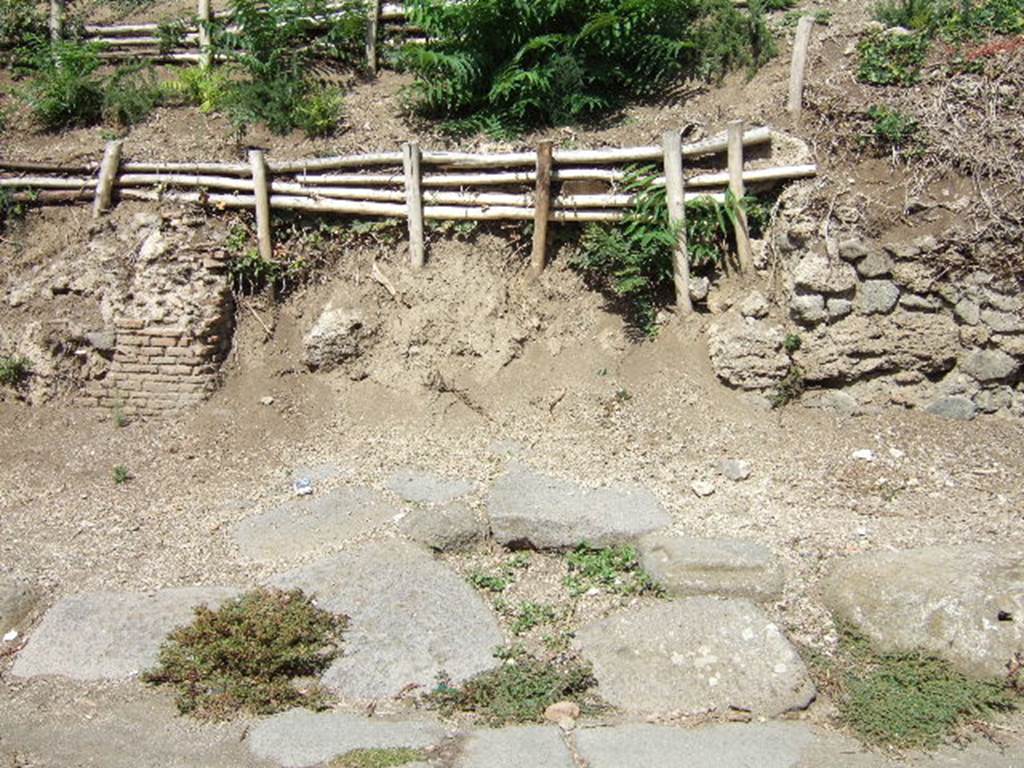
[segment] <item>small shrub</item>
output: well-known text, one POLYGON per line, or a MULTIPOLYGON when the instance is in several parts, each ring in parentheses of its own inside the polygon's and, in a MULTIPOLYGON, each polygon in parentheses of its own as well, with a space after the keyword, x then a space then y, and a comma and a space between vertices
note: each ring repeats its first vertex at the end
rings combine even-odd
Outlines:
POLYGON ((874 18, 888 28, 899 27, 909 30, 926 31, 934 28, 936 21, 936 12, 938 3, 934 0, 883 0, 875 6, 873 13, 874 18))
POLYGON ((317 608, 309 597, 298 590, 288 591, 260 588, 226 603, 216 610, 203 606, 196 608, 194 622, 173 631, 161 648, 157 667, 144 673, 143 680, 149 683, 171 685, 176 689, 179 712, 206 719, 226 719, 239 712, 269 714, 297 706, 318 707, 323 705, 325 696, 319 688, 301 692, 293 683, 294 678, 320 675, 340 652, 341 636, 348 619, 317 608))
POLYGON ((568 700, 584 705, 589 701, 588 691, 597 684, 589 667, 577 661, 571 660, 562 662, 544 661, 517 651, 507 651, 505 663, 495 669, 476 676, 456 689, 443 680, 427 697, 427 702, 441 711, 443 715, 450 716, 456 712, 470 712, 479 715, 488 725, 498 726, 510 723, 541 722, 546 707, 559 701, 568 700))
POLYGON ((22 65, 28 62, 34 49, 45 41, 47 34, 47 23, 37 4, 31 0, 0 0, 0 64, 22 65))
POLYGON ((133 64, 118 67, 112 75, 104 81, 102 111, 104 122, 125 128, 141 122, 162 100, 162 92, 151 67, 143 64, 133 64))
POLYGON ((302 130, 310 137, 321 137, 329 135, 334 132, 340 121, 344 100, 340 93, 334 89, 322 88, 311 91, 299 105, 294 110, 294 121, 297 127, 302 130))
POLYGON ((928 748, 937 746, 965 722, 1015 708, 1019 701, 1019 693, 1005 680, 980 681, 968 678, 955 670, 945 661, 919 653, 874 653, 866 639, 844 627, 841 633, 837 675, 839 690, 838 703, 841 717, 865 742, 902 748, 928 748))
POLYGON ((123 465, 117 465, 113 467, 112 473, 114 485, 125 485, 132 477, 128 468, 123 465))
POLYGON ((174 20, 164 21, 159 23, 157 28, 156 35, 159 41, 159 49, 161 53, 169 53, 177 48, 183 47, 188 30, 188 26, 182 19, 172 19, 174 20))
POLYGON ((0 386, 15 388, 22 386, 27 380, 31 374, 32 368, 31 361, 27 358, 16 354, 9 356, 0 356, 0 386))
POLYGON ((33 75, 23 95, 36 119, 44 129, 54 131, 75 127, 86 127, 98 123, 102 116, 104 97, 102 83, 96 73, 101 63, 98 46, 73 42, 61 42, 36 52, 32 58, 33 75))
POLYGON ((895 109, 884 106, 873 106, 866 112, 871 122, 871 128, 865 140, 879 149, 887 153, 911 152, 920 142, 920 124, 912 117, 895 109))
POLYGON ((783 344, 783 346, 786 352, 791 355, 798 351, 802 346, 802 338, 799 334, 791 333, 786 335, 783 344))
POLYGON ((582 542, 566 557, 569 572, 565 579, 565 584, 573 596, 579 596, 593 588, 618 594, 632 595, 648 592, 658 593, 659 589, 645 572, 641 569, 636 549, 629 545, 596 548, 582 542))
POLYGON ((165 92, 172 99, 198 106, 203 113, 211 113, 221 108, 225 102, 230 82, 228 76, 220 69, 205 70, 200 67, 194 67, 182 71, 177 79, 165 85, 165 92))
POLYGON ((777 383, 769 399, 770 404, 772 408, 780 408, 799 398, 805 390, 805 378, 803 369, 795 363, 791 363, 787 372, 783 379, 777 383))
POLYGON ((427 755, 423 750, 406 748, 371 748, 353 750, 332 760, 329 764, 329 768, 392 768, 416 762, 426 761, 427 755))
POLYGON ((908 86, 917 83, 920 78, 920 71, 927 57, 930 46, 930 39, 924 33, 898 34, 879 31, 875 31, 862 38, 857 47, 859 59, 857 73, 858 80, 873 85, 891 85, 908 86))

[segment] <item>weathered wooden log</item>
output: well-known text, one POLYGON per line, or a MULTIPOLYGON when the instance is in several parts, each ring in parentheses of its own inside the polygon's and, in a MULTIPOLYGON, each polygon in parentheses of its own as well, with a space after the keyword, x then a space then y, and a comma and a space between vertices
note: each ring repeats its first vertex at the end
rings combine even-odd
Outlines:
POLYGON ((312 171, 365 166, 388 165, 402 166, 403 160, 403 154, 399 151, 329 157, 312 159, 271 162, 268 165, 270 172, 277 175, 295 173, 305 174, 312 171))
MULTIPOLYGON (((741 119, 728 123, 728 161, 729 189, 736 200, 742 199, 745 194, 745 187, 743 177, 744 151, 742 139, 744 131, 744 123, 741 119)), ((753 270, 753 260, 746 213, 742 206, 738 206, 734 213, 735 217, 734 233, 740 270, 747 272, 753 270)))
POLYGON ((123 163, 122 169, 125 173, 140 174, 183 174, 226 175, 247 177, 252 173, 249 164, 238 163, 192 162, 135 161, 123 163))
POLYGON ((85 200, 93 200, 95 193, 94 188, 83 190, 71 190, 24 192, 17 191, 10 194, 9 198, 12 202, 33 203, 42 205, 77 202, 85 200))
POLYGON ((93 211, 94 218, 98 218, 101 214, 109 210, 112 200, 112 195, 116 178, 119 172, 123 145, 123 140, 115 140, 107 143, 101 163, 98 178, 96 184, 93 211))
POLYGON ((69 177, 65 178, 55 177, 44 177, 26 176, 28 177, 0 178, 0 188, 39 189, 73 189, 88 188, 94 191, 97 183, 96 177, 69 177))
POLYGON ((799 20, 795 37, 791 66, 787 110, 793 119, 798 119, 801 113, 809 47, 811 35, 815 22, 814 15, 805 15, 799 20))
POLYGON ((548 233, 548 224, 551 206, 551 175, 553 143, 549 141, 541 141, 538 145, 536 153, 536 166, 535 170, 536 180, 534 199, 534 225, 532 241, 531 270, 536 277, 545 269, 548 233))
POLYGON ((682 171, 682 151, 679 132, 669 131, 663 135, 663 159, 666 182, 666 202, 669 220, 677 234, 676 244, 673 254, 673 276, 676 304, 683 315, 693 312, 689 290, 689 268, 685 222, 685 189, 682 171))
POLYGON ((248 154, 251 168, 254 199, 255 203, 257 239, 261 258, 265 261, 270 261, 273 257, 273 248, 271 236, 271 220, 270 191, 268 183, 266 165, 263 151, 258 149, 251 149, 248 154))
POLYGON ((402 152, 405 177, 405 188, 410 245, 411 260, 413 268, 423 268, 425 261, 424 229, 423 224, 424 211, 421 182, 421 152, 417 142, 404 143, 402 152))
POLYGON ((196 187, 208 189, 221 189, 235 191, 254 191, 254 182, 250 179, 245 179, 207 175, 173 174, 167 173, 125 173, 118 179, 117 186, 124 187, 169 186, 186 187, 196 187))

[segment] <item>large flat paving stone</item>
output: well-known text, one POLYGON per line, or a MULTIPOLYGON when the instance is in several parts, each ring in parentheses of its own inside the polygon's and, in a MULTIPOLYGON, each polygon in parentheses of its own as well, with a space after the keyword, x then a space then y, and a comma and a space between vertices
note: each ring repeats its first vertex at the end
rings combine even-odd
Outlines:
POLYGON ((728 724, 689 728, 643 724, 634 724, 605 728, 590 728, 576 731, 577 749, 590 768, 874 768, 889 765, 884 759, 866 751, 851 740, 837 735, 816 731, 803 723, 769 723, 765 724, 728 724))
POLYGON ((447 732, 440 723, 431 718, 399 719, 370 718, 364 715, 342 712, 316 712, 300 709, 294 709, 271 717, 255 725, 249 733, 248 741, 251 752, 256 756, 286 768, 302 768, 326 763, 336 757, 358 749, 410 748, 419 749, 435 745, 445 738, 447 732))
POLYGON ((585 541, 596 546, 607 546, 631 541, 643 535, 665 527, 672 521, 654 494, 639 486, 623 485, 589 489, 568 481, 540 474, 521 466, 516 466, 496 481, 489 494, 487 505, 493 535, 500 544, 544 548, 569 548, 585 541))
POLYGON ((320 607, 348 615, 352 621, 344 637, 343 653, 323 676, 324 685, 350 699, 362 700, 393 696, 411 684, 432 688, 442 672, 457 683, 494 666, 493 650, 505 640, 492 610, 465 581, 418 546, 398 539, 368 544, 274 578, 273 583, 284 588, 298 587, 315 596, 320 607))
POLYGON ((476 490, 475 484, 465 479, 446 477, 434 472, 408 468, 403 468, 394 472, 386 482, 387 488, 409 502, 432 504, 447 504, 476 490))
POLYGON ((641 567, 669 594, 675 596, 709 595, 747 598, 757 601, 775 600, 781 596, 784 584, 784 573, 780 562, 765 546, 751 540, 726 538, 697 538, 655 533, 642 538, 638 544, 641 567))
POLYGON ((580 629, 576 639, 583 656, 592 663, 598 684, 598 692, 607 702, 628 712, 640 714, 689 713, 737 708, 759 715, 771 716, 808 706, 816 691, 798 654, 776 625, 750 601, 695 597, 637 608, 628 608, 580 629))
POLYGON ((465 741, 461 753, 454 763, 454 768, 561 768, 573 768, 574 762, 559 729, 554 726, 511 726, 498 729, 483 729, 472 732, 465 741))
POLYGON ((266 512, 243 519, 234 529, 234 539, 242 554, 250 559, 265 561, 295 558, 322 550, 328 545, 337 544, 369 532, 398 518, 402 510, 381 493, 372 489, 360 487, 346 487, 336 489, 325 494, 296 498, 266 512))
POLYGON ((79 680, 123 679, 137 674, 156 664, 160 645, 173 629, 191 621, 194 607, 203 604, 215 607, 238 594, 238 590, 222 587, 186 587, 165 589, 148 593, 90 592, 63 598, 48 611, 16 658, 12 671, 15 676, 28 677, 56 675, 79 680))
POLYGON ((58 688, 47 681, 21 682, 16 690, 0 690, 0 765, 39 768, 269 768, 269 764, 258 760, 249 754, 243 741, 247 724, 244 719, 212 724, 179 715, 172 695, 141 686, 77 684, 64 680, 58 688))
POLYGON ((1008 662, 1024 650, 1024 550, 1012 547, 997 549, 979 546, 941 546, 896 552, 874 552, 857 555, 836 563, 823 583, 823 600, 839 621, 847 622, 867 637, 879 652, 922 650, 945 659, 966 674, 978 677, 1005 676, 1008 662))

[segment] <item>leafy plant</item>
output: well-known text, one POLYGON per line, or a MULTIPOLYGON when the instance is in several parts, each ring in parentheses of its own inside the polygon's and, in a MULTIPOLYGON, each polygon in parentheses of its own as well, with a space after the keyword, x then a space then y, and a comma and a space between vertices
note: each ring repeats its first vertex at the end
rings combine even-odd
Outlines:
POLYGON ((150 66, 142 64, 129 64, 119 68, 103 82, 103 92, 102 115, 105 122, 124 127, 134 125, 142 121, 161 101, 163 93, 150 66))
POLYGON ((551 704, 565 700, 586 704, 588 691, 597 684, 589 667, 577 661, 569 660, 560 662, 540 660, 515 649, 502 654, 507 657, 505 663, 495 669, 476 676, 456 689, 443 679, 427 697, 427 702, 441 711, 446 717, 458 712, 471 712, 480 715, 488 725, 498 726, 510 723, 538 722, 542 720, 544 711, 551 704))
POLYGON ((512 633, 517 636, 525 633, 540 625, 553 622, 557 616, 555 609, 549 605, 529 601, 525 601, 514 611, 511 626, 512 633))
POLYGON ((532 125, 574 123, 608 113, 630 100, 654 96, 684 76, 713 79, 738 66, 757 66, 774 52, 760 3, 752 2, 749 15, 740 14, 729 0, 563 0, 551 3, 525 3, 518 0, 471 0, 456 4, 438 0, 414 0, 408 4, 411 22, 425 31, 428 43, 406 47, 401 62, 417 77, 409 92, 414 107, 423 114, 451 121, 458 132, 484 129, 488 133, 512 133, 532 125))
POLYGON ((783 344, 785 351, 791 355, 798 351, 802 346, 802 338, 799 334, 791 333, 786 335, 783 344))
POLYGON ((990 717, 994 713, 1016 708, 1021 694, 1012 686, 1013 680, 978 680, 968 678, 951 667, 948 662, 920 653, 875 653, 866 639, 847 627, 842 627, 837 657, 826 671, 833 677, 838 690, 837 702, 842 720, 867 742, 903 748, 927 748, 937 746, 961 724, 970 719, 990 717))
POLYGON ((780 408, 799 398, 805 390, 805 375, 803 369, 795 363, 791 362, 786 374, 775 386, 769 400, 771 408, 780 408))
POLYGON ((46 21, 39 9, 39 5, 31 0, 0 0, 0 64, 7 63, 18 65, 26 63, 31 57, 33 50, 45 40, 47 32, 46 21))
POLYGON ((475 571, 469 574, 468 579, 471 585, 480 590, 498 593, 503 592, 510 584, 509 579, 500 575, 488 574, 481 571, 475 571))
POLYGON ((598 548, 583 542, 567 555, 568 573, 564 582, 571 595, 579 596, 594 588, 613 593, 629 595, 651 592, 656 593, 660 590, 647 573, 641 569, 636 548, 627 545, 598 548))
POLYGON ((327 135, 337 124, 341 106, 340 98, 336 92, 318 86, 311 75, 321 61, 352 66, 362 51, 367 15, 362 1, 350 0, 342 5, 324 0, 283 0, 267 3, 260 0, 232 0, 232 27, 218 26, 213 37, 216 50, 226 58, 226 65, 237 77, 223 81, 223 90, 215 108, 224 110, 232 121, 242 129, 255 122, 263 122, 275 133, 286 133, 295 128, 303 128, 312 135, 327 135))
POLYGON ((158 23, 156 33, 159 43, 159 49, 161 53, 169 53, 175 49, 183 46, 188 29, 188 25, 182 19, 173 19, 158 23))
POLYGON ((300 690, 292 683, 295 678, 319 675, 340 652, 341 636, 347 625, 346 617, 332 614, 316 607, 310 598, 298 590, 287 591, 260 588, 229 601, 216 610, 203 606, 196 608, 193 623, 174 630, 161 647, 158 665, 142 675, 147 683, 172 685, 176 691, 179 711, 205 719, 226 719, 237 713, 268 714, 297 706, 321 707, 325 697, 321 689, 300 690))
POLYGON ((53 131, 73 127, 89 126, 99 122, 103 112, 104 96, 102 83, 96 73, 101 63, 98 46, 73 42, 56 42, 51 47, 40 49, 33 54, 31 63, 34 74, 23 95, 35 117, 44 129, 53 131))
POLYGON ((907 86, 915 84, 920 78, 920 71, 927 57, 930 46, 930 38, 924 33, 899 34, 881 31, 874 31, 862 38, 857 48, 859 58, 857 76, 860 81, 873 85, 894 85, 907 86))
POLYGON ((369 748, 350 751, 330 761, 329 768, 388 768, 426 761, 427 755, 423 750, 407 748, 369 748))
POLYGON ((31 361, 27 358, 16 354, 9 356, 0 356, 0 386, 15 388, 22 386, 31 374, 32 368, 31 361))
POLYGON ((225 102, 230 85, 230 78, 220 69, 204 69, 200 67, 184 69, 177 79, 166 84, 165 91, 169 96, 197 106, 205 113, 213 112, 222 107, 225 102))
POLYGON ((133 477, 128 469, 128 468, 123 465, 117 465, 113 467, 112 473, 114 485, 124 485, 133 477))
POLYGON ((870 107, 867 114, 871 121, 870 133, 864 138, 870 143, 888 153, 896 153, 913 149, 919 143, 920 125, 913 117, 894 109, 882 105, 870 107))

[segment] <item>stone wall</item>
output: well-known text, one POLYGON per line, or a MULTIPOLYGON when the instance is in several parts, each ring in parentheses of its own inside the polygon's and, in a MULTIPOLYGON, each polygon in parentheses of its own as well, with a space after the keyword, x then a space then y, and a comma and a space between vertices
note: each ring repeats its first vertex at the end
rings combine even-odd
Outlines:
POLYGON ((799 230, 776 235, 776 245, 785 256, 789 274, 780 304, 770 315, 758 317, 737 307, 713 321, 710 338, 712 360, 721 379, 736 388, 766 391, 796 369, 810 391, 806 402, 836 405, 852 411, 893 404, 921 408, 952 418, 973 418, 978 412, 1024 416, 1024 305, 1017 285, 980 270, 952 277, 944 272, 943 244, 928 235, 909 243, 879 244, 853 237, 831 242, 809 239, 799 230))

